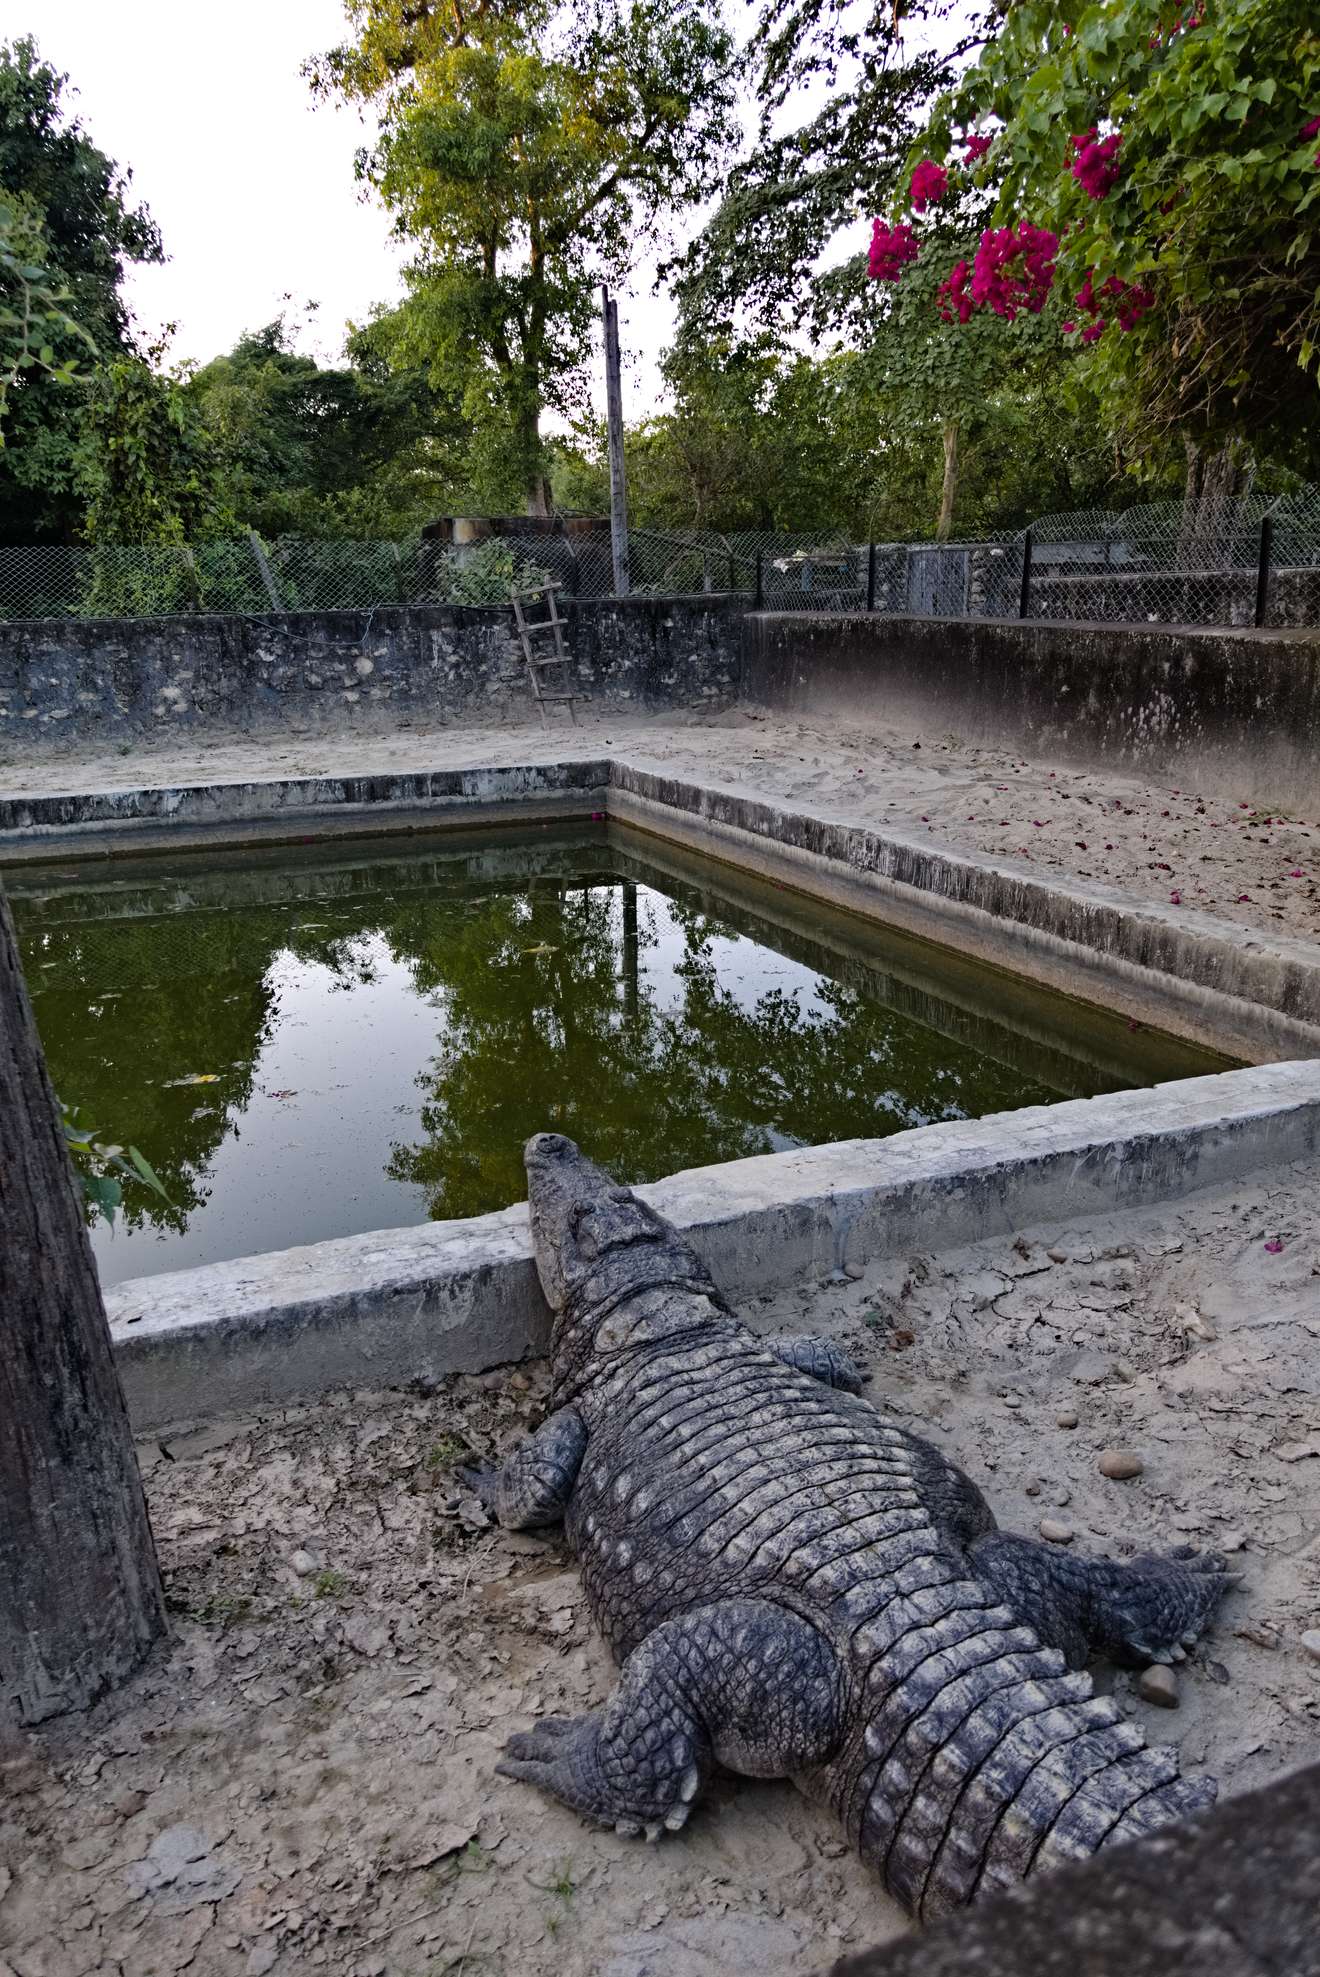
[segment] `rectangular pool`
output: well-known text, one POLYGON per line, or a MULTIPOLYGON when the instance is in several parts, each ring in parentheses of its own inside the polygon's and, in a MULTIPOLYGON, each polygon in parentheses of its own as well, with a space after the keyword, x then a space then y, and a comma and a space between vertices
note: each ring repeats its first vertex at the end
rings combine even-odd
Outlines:
POLYGON ((1229 1060, 611 824, 470 836, 438 835, 15 871, 7 887, 55 1089, 108 1139, 138 1146, 158 1171, 170 1202, 135 1188, 112 1229, 98 1224, 92 1239, 105 1283, 321 1239, 496 1209, 523 1197, 522 1142, 545 1127, 567 1132, 622 1181, 651 1179, 685 1167, 1221 1070, 1229 1060))

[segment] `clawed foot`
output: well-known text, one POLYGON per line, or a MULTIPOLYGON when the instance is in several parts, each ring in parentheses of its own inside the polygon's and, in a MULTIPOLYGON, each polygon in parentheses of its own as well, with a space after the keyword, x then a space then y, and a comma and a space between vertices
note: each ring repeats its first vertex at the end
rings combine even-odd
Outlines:
POLYGON ((454 1476, 474 1493, 487 1511, 496 1512, 500 1470, 498 1466, 456 1465, 453 1471, 454 1476))
POLYGON ((1230 1570, 1223 1555, 1186 1545, 1177 1547, 1166 1556, 1140 1555, 1127 1563, 1132 1576, 1131 1591, 1118 1599, 1120 1658, 1134 1665, 1182 1662, 1212 1619, 1223 1595, 1242 1584, 1243 1574, 1230 1570))
POLYGON ((640 1791, 626 1799, 610 1787, 600 1763, 600 1717, 594 1714, 576 1718, 546 1717, 530 1731, 513 1734, 505 1747, 505 1754, 495 1767, 498 1774, 535 1786, 587 1817, 626 1836, 658 1838, 662 1830, 677 1831, 685 1824, 701 1781, 696 1763, 689 1764, 678 1781, 676 1801, 666 1810, 650 1792, 640 1791))

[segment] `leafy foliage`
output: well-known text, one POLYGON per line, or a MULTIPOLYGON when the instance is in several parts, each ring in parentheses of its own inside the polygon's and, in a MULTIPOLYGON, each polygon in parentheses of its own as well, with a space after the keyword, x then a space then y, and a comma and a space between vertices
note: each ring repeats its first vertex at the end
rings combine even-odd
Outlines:
MULTIPOLYGON (((131 202, 129 177, 92 143, 79 120, 64 112, 66 78, 41 59, 31 38, 0 45, 0 195, 17 232, 19 264, 42 268, 46 314, 44 342, 36 342, 36 362, 20 365, 5 411, 6 448, 0 456, 0 541, 69 540, 79 531, 83 506, 77 458, 83 411, 81 398, 66 383, 74 362, 85 363, 91 347, 108 363, 131 351, 128 316, 119 291, 125 265, 164 259, 159 233, 147 210, 131 202)), ((26 276, 0 258, 0 312, 23 316, 26 276)))
POLYGON ((88 1220, 93 1222, 102 1215, 110 1225, 124 1201, 124 1183, 152 1191, 169 1207, 169 1199, 154 1169, 135 1146, 125 1147, 101 1140, 99 1130, 82 1121, 78 1108, 60 1102, 61 1125, 88 1220))
POLYGON ((241 338, 230 353, 213 359, 190 379, 186 394, 223 458, 229 503, 240 523, 267 536, 400 537, 449 508, 466 482, 468 429, 454 401, 433 389, 422 368, 393 368, 374 324, 352 333, 347 365, 327 368, 293 349, 293 324, 283 315, 241 338))
POLYGON ((525 500, 532 513, 544 510, 546 459, 539 423, 546 408, 569 413, 578 402, 598 280, 616 278, 671 211, 703 197, 734 133, 730 40, 709 0, 588 0, 576 7, 499 4, 471 10, 414 4, 414 0, 349 0, 355 39, 309 66, 316 90, 374 104, 381 118, 380 141, 360 159, 360 172, 394 211, 398 233, 417 244, 406 303, 380 326, 400 363, 427 365, 436 387, 459 403, 475 434, 473 484, 485 507, 525 500))
POLYGON ((70 289, 49 269, 47 244, 41 222, 29 199, 0 194, 0 449, 5 445, 4 420, 13 388, 41 373, 60 383, 72 382, 77 367, 76 346, 94 350, 91 339, 64 306, 72 300, 70 289))
POLYGON ((1314 386, 1320 375, 1320 27, 1310 0, 1205 0, 1205 4, 1144 0, 1017 0, 974 66, 940 104, 910 159, 948 156, 953 131, 985 120, 994 140, 976 175, 993 193, 1001 225, 1026 216, 1059 235, 1057 286, 1069 298, 1074 338, 1087 341, 1086 361, 1111 423, 1158 458, 1185 443, 1221 447, 1242 440, 1304 471, 1320 460, 1314 386))
POLYGON ((224 487, 222 462, 213 439, 201 423, 180 379, 160 369, 161 350, 157 346, 144 358, 129 353, 97 369, 82 415, 82 431, 77 454, 79 482, 86 501, 84 532, 90 541, 109 543, 190 543, 224 534, 234 526, 224 487))

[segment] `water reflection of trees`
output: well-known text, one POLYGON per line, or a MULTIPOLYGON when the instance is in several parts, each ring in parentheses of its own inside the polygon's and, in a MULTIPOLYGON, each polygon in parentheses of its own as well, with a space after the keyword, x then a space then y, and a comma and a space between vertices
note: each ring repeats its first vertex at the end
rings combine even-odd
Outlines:
POLYGON ((160 1176, 170 1205, 144 1190, 127 1190, 122 1215, 129 1228, 145 1224, 181 1231, 208 1196, 207 1170, 223 1140, 235 1131, 252 1096, 255 1065, 277 1014, 271 964, 282 951, 321 961, 347 979, 354 964, 350 943, 290 931, 288 909, 170 913, 111 920, 75 919, 77 895, 63 902, 68 917, 48 920, 16 903, 23 962, 53 1082, 62 1097, 113 1139, 142 1148, 160 1176))
POLYGON ((421 1080, 420 1136, 391 1153, 389 1175, 423 1190, 432 1216, 459 1216, 499 1207, 523 1194, 521 1147, 531 1133, 551 1126, 570 1134, 621 1179, 634 1180, 792 1144, 890 1132, 915 1123, 1048 1099, 1053 1091, 846 986, 821 979, 809 1004, 774 987, 752 997, 718 969, 716 941, 733 933, 688 895, 662 904, 629 881, 547 874, 519 880, 407 887, 403 867, 384 864, 376 876, 357 871, 347 895, 198 910, 191 893, 182 911, 166 884, 159 913, 104 919, 92 894, 83 920, 74 893, 46 906, 18 901, 22 950, 56 1086, 89 1120, 148 1153, 174 1206, 147 1197, 127 1204, 127 1220, 181 1229, 207 1197, 209 1164, 252 1100, 256 1061, 278 1018, 276 961, 284 954, 325 967, 345 989, 369 978, 375 936, 437 1009, 437 1054, 421 1080), (677 961, 657 970, 655 917, 665 912, 681 938, 677 961), (199 1072, 216 1083, 187 1084, 199 1072))
MULTIPOLYGON (((520 1148, 527 1135, 548 1126, 567 1132, 622 1180, 653 1178, 679 1168, 845 1136, 880 1135, 928 1121, 1051 1098, 1054 1092, 836 983, 820 982, 813 1007, 775 988, 749 1000, 719 978, 713 943, 726 929, 696 908, 672 900, 667 911, 683 935, 676 1004, 664 1004, 643 970, 628 966, 636 908, 635 888, 545 889, 522 900, 492 900, 443 946, 417 928, 397 927, 396 954, 413 962, 419 986, 444 994, 447 1020, 440 1051, 425 1081, 421 1142, 395 1150, 390 1172, 425 1189, 433 1216, 476 1214, 522 1194, 520 1148)), ((654 946, 654 936, 642 927, 636 947, 654 946)))

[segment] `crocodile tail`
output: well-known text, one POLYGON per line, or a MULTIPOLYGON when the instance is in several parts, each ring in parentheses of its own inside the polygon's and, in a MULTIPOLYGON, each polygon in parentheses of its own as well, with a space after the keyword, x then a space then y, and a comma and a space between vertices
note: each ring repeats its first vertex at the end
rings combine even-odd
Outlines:
POLYGON ((883 1694, 867 1684, 865 1754, 852 1773, 851 1803, 842 1811, 863 1857, 880 1871, 890 1891, 912 1911, 927 1920, 1063 1861, 1076 1860, 1204 1808, 1214 1799, 1213 1780, 1181 1780, 1175 1750, 1150 1747, 1109 1698, 1096 1696, 1087 1675, 1068 1671, 1063 1658, 1003 1608, 962 1606, 945 1586, 946 1612, 911 1632, 885 1655, 883 1694))

